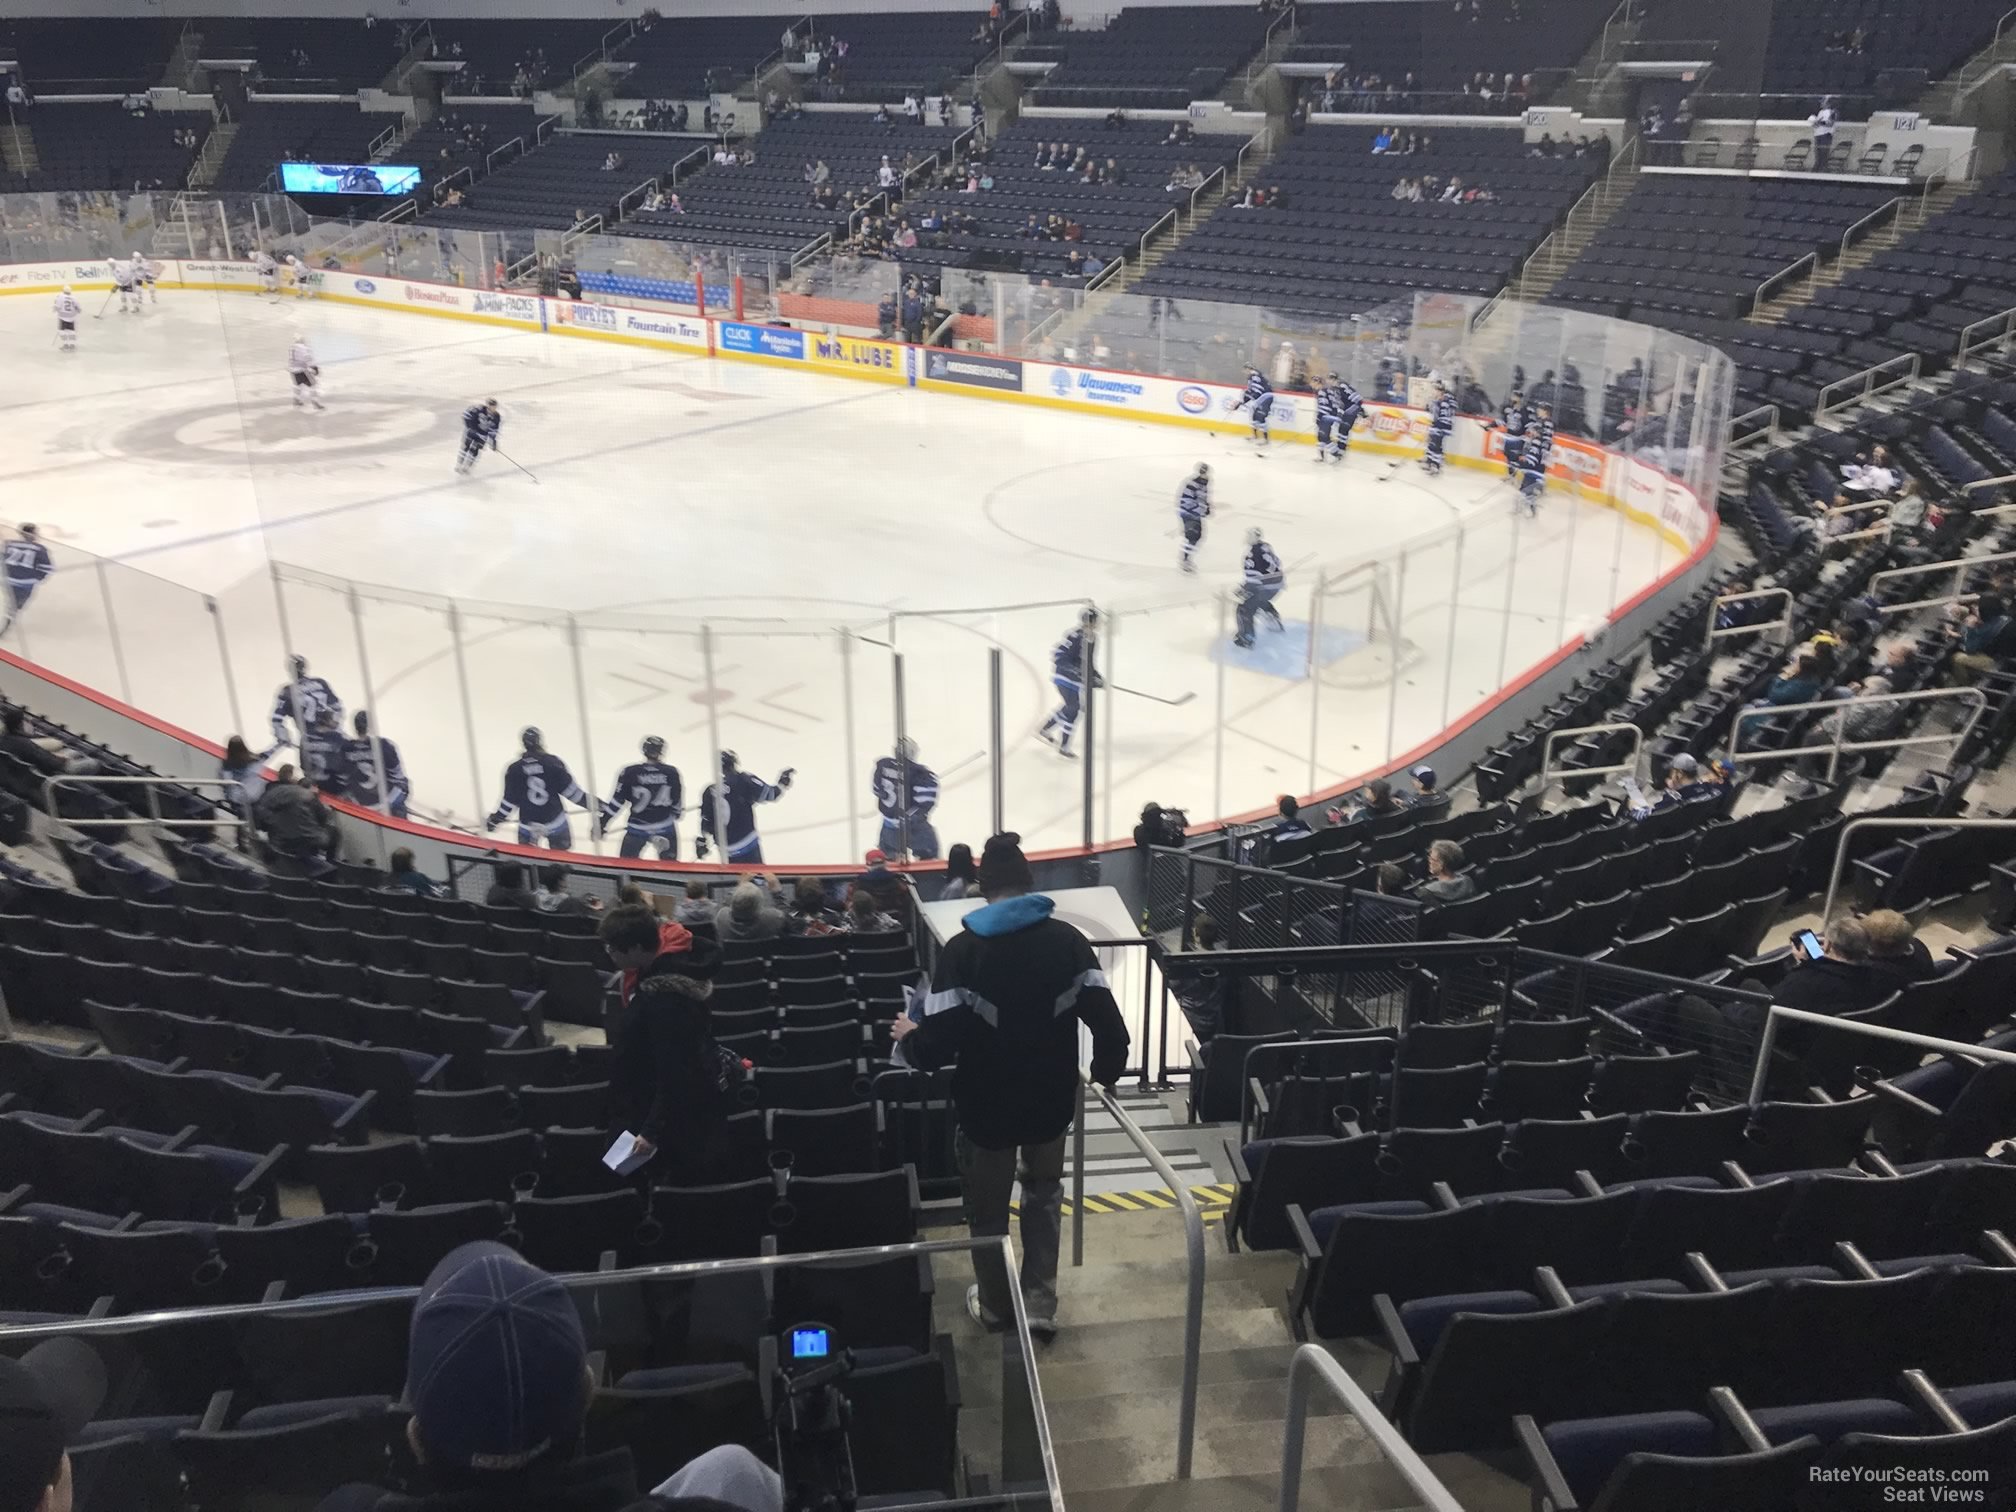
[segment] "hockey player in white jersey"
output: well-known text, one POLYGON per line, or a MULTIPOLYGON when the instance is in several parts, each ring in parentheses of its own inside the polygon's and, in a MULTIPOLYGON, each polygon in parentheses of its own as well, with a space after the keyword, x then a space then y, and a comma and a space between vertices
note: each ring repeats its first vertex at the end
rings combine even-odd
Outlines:
POLYGON ((254 262, 255 271, 260 280, 263 292, 269 296, 278 297, 278 264, 270 252, 262 249, 255 255, 254 262))
POLYGON ((309 269, 296 254, 288 253, 283 261, 289 286, 298 299, 312 297, 309 269))
POLYGON ((140 309, 140 300, 133 260, 115 258, 110 261, 111 275, 117 292, 119 307, 122 313, 137 313, 140 309))
POLYGON ((60 350, 70 352, 77 351, 76 332, 77 323, 82 313, 82 307, 69 286, 65 285, 54 301, 54 311, 58 324, 58 342, 60 350))
POLYGON ((310 402, 317 411, 325 409, 319 394, 319 367, 304 335, 296 332, 288 356, 288 365, 292 380, 294 407, 299 408, 310 402))
POLYGON ((155 286, 160 266, 144 253, 135 253, 133 258, 136 286, 136 308, 141 293, 145 294, 147 303, 158 304, 158 293, 155 286))

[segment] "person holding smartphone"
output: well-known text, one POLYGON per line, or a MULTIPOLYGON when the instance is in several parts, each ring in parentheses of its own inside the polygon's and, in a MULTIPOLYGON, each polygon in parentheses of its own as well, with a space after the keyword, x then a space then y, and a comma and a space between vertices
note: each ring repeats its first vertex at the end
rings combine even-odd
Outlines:
POLYGON ((1836 1016, 1874 1006, 1897 988, 1894 978, 1872 967, 1870 932, 1860 920, 1844 919, 1831 926, 1823 939, 1811 930, 1796 931, 1792 939, 1794 966, 1771 994, 1777 1005, 1836 1016))

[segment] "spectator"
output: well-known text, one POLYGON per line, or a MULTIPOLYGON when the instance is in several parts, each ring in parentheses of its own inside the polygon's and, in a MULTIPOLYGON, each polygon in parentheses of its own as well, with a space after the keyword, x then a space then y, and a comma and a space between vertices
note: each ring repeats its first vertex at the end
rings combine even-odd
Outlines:
POLYGON ((538 885, 533 894, 535 910, 542 913, 584 918, 600 911, 600 900, 571 894, 566 889, 567 870, 562 864, 549 863, 539 867, 538 885))
MULTIPOLYGON (((1014 833, 989 838, 979 866, 979 885, 988 905, 965 916, 963 929, 940 952, 922 1021, 900 1016, 891 1028, 911 1064, 925 1070, 954 1066, 951 1092, 958 1120, 957 1150, 969 1230, 976 1239, 1008 1234, 1010 1197, 1020 1178, 1021 1287, 1033 1335, 1046 1340, 1056 1334, 1056 1294, 1065 1136, 1080 1104, 1079 1025, 1092 1032, 1091 1079, 1110 1089, 1126 1065, 1129 1035, 1090 945, 1079 931, 1052 915, 1053 901, 1034 892, 1033 874, 1014 833)), ((994 1251, 974 1255, 977 1283, 967 1292, 967 1312, 976 1322, 995 1331, 1007 1326, 1015 1311, 1002 1258, 994 1251)))
POLYGON ((1924 944, 1915 934, 1915 927, 1907 916, 1895 910, 1880 909, 1863 916, 1860 922, 1868 937, 1870 951, 1868 965, 1873 972, 1890 978, 1894 989, 1929 979, 1939 973, 1939 967, 1924 944))
POLYGON ((970 847, 964 843, 955 843, 947 853, 945 881, 939 893, 939 901, 961 900, 977 894, 978 873, 970 847))
POLYGON ((890 870, 886 853, 879 849, 871 849, 866 853, 864 870, 855 877, 850 890, 853 894, 866 893, 873 899, 877 908, 902 917, 909 917, 909 894, 902 877, 890 870))
POLYGON ((424 898, 435 898, 442 895, 440 886, 430 877, 418 870, 414 853, 410 848, 401 847, 392 851, 389 861, 389 874, 384 885, 386 890, 405 891, 424 898))
POLYGON ((1869 932, 1860 921, 1845 918, 1828 931, 1824 941, 1825 955, 1812 961, 1794 951, 1795 966, 1771 993, 1775 1004, 1833 1016, 1874 1006, 1895 991, 1898 984, 1892 973, 1871 968, 1869 932))
MULTIPOLYGON (((254 805, 267 786, 263 771, 263 757, 254 754, 241 736, 234 735, 229 738, 219 769, 219 777, 235 785, 225 790, 224 797, 243 811, 254 805)), ((16 711, 10 709, 7 714, 10 724, 16 711)))
POLYGON ((317 1512, 449 1512, 453 1509, 566 1509, 570 1512, 644 1512, 781 1512, 782 1481, 739 1444, 715 1448, 691 1461, 644 1498, 628 1448, 585 1454, 584 1428, 595 1385, 580 1310, 564 1286, 501 1243, 481 1240, 462 1245, 437 1262, 414 1306, 409 1332, 407 1385, 402 1399, 413 1413, 406 1435, 428 1488, 412 1497, 361 1484, 342 1487, 323 1500, 317 1512))
POLYGON ((1475 896, 1479 890, 1474 881, 1465 871, 1465 857, 1461 846, 1452 840, 1437 839, 1428 848, 1426 865, 1430 879, 1416 888, 1416 895, 1426 901, 1455 902, 1475 896))
POLYGON ((1765 692, 1763 703, 1773 706, 1797 705, 1816 701, 1825 695, 1827 685, 1822 673, 1819 659, 1808 651, 1799 655, 1792 664, 1765 692))
POLYGON ((1444 801, 1445 796, 1439 791, 1437 774, 1431 766, 1421 764, 1412 769, 1410 776, 1415 785, 1415 790, 1402 801, 1402 806, 1411 808, 1444 801))
POLYGON ((796 882, 791 905, 784 917, 784 934, 789 936, 819 937, 843 932, 844 924, 832 909, 825 889, 816 878, 805 877, 796 882))
MULTIPOLYGON (((1239 978, 1220 973, 1187 977, 1170 983, 1170 989, 1199 1044, 1208 1045, 1217 1034, 1225 1029, 1225 1005, 1238 990, 1239 978)), ((1223 949, 1223 935, 1217 920, 1208 914, 1199 914, 1192 927, 1194 949, 1206 952, 1223 949)))
MULTIPOLYGON (((1960 639, 1960 648, 1953 657, 1953 682, 1959 686, 1970 686, 1985 677, 2010 650, 2012 621, 2005 601, 1993 594, 1983 594, 1976 601, 1964 624, 1960 639)), ((19 713, 15 710, 9 710, 10 721, 19 713)))
POLYGON ((290 764, 281 766, 274 782, 266 788, 254 806, 253 817, 275 851, 318 875, 330 869, 328 858, 334 854, 339 838, 334 822, 309 780, 290 764))
POLYGON ((1899 475, 1892 464, 1886 448, 1879 444, 1865 458, 1843 468, 1843 490, 1859 499, 1871 499, 1887 497, 1896 490, 1899 475))
POLYGON ((911 125, 921 125, 923 116, 921 103, 913 92, 905 96, 902 107, 905 118, 911 125))
POLYGON ((77 1339, 58 1337, 37 1344, 16 1358, 0 1357, 0 1512, 71 1512, 73 1501, 72 1465, 65 1446, 77 1439, 102 1406, 107 1392, 107 1371, 94 1348, 77 1339))
POLYGON ((1096 250, 1085 252, 1083 271, 1088 279, 1095 277, 1105 269, 1106 264, 1100 257, 1096 250))
POLYGON ((1371 148, 1374 154, 1386 153, 1393 150, 1396 127, 1381 127, 1375 134, 1371 148))
POLYGON ((44 777, 95 771, 98 764, 88 758, 67 756, 36 739, 27 732, 26 710, 10 704, 0 720, 0 750, 33 768, 44 777))
POLYGON ((1635 778, 1627 778, 1625 786, 1632 799, 1628 810, 1633 818, 1640 819, 1680 803, 1715 796, 1721 790, 1717 784, 1702 781, 1700 767, 1696 758, 1684 752, 1673 756, 1668 765, 1662 790, 1656 798, 1646 798, 1636 785, 1635 778))
POLYGON ((495 865, 492 886, 487 890, 484 900, 485 906, 515 909, 527 912, 539 911, 535 895, 529 886, 526 866, 517 862, 500 862, 495 865))
POLYGON ((608 913, 598 931, 612 963, 622 974, 621 1007, 610 1036, 612 1135, 631 1132, 651 1148, 653 1180, 702 1182, 718 1178, 730 1086, 721 1056, 713 1043, 708 1002, 721 953, 715 944, 644 907, 624 905, 608 913))
POLYGON ((775 938, 782 932, 783 918, 753 882, 744 882, 735 889, 727 906, 719 909, 715 917, 717 936, 722 943, 758 941, 775 938))
POLYGON ((1333 823, 1354 822, 1399 812, 1404 806, 1394 798, 1390 781, 1381 777, 1362 788, 1354 806, 1346 819, 1342 811, 1333 810, 1330 816, 1333 823))
MULTIPOLYGON (((1281 795, 1277 801, 1278 820, 1265 836, 1270 857, 1276 848, 1309 838, 1315 833, 1308 823, 1299 817, 1299 801, 1291 795, 1281 795)), ((1253 840, 1246 843, 1249 850, 1255 848, 1253 840)))
POLYGON ((717 907, 710 897, 706 882, 693 880, 686 884, 683 897, 674 910, 674 919, 684 925, 713 925, 717 912, 717 907))
POLYGON ((1410 195, 1410 190, 1418 195, 1418 190, 1414 190, 1411 181, 1404 177, 1395 181, 1388 197, 1396 201, 1406 201, 1410 195))
POLYGON ((621 153, 612 150, 606 156, 601 171, 610 172, 616 171, 621 168, 623 161, 621 153))
POLYGON ((857 890, 850 899, 846 919, 847 930, 855 934, 891 933, 900 931, 903 927, 900 921, 877 907, 875 896, 864 890, 857 890))
POLYGON ((1100 182, 1109 185, 1123 185, 1126 181, 1125 172, 1114 157, 1108 157, 1100 173, 1100 182))

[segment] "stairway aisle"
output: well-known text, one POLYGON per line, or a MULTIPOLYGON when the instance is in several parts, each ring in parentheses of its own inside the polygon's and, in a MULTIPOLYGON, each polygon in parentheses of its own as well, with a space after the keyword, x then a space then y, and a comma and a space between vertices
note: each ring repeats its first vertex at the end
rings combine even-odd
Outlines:
MULTIPOLYGON (((1061 1333, 1052 1344, 1037 1346, 1038 1375, 1069 1512, 1270 1512, 1277 1504, 1289 1361, 1296 1347, 1284 1320, 1283 1303, 1296 1266, 1286 1253, 1228 1255, 1216 1227, 1207 1232, 1205 1303, 1193 1479, 1175 1481, 1176 1435, 1181 1387, 1185 1293, 1182 1224, 1174 1210, 1088 1217, 1084 1268, 1069 1267, 1067 1219, 1065 1266, 1059 1279, 1061 1333)), ((1302 1505, 1312 1512, 1389 1512, 1418 1505, 1409 1488, 1344 1410, 1321 1393, 1307 1433, 1302 1505)), ((963 1314, 965 1267, 941 1266, 936 1325, 952 1333, 959 1347, 967 1432, 983 1442, 998 1432, 1000 1349, 963 1314)), ((1440 1456, 1434 1465, 1469 1512, 1524 1512, 1526 1488, 1466 1456, 1440 1456)), ((1339 1358, 1375 1392, 1384 1368, 1383 1351, 1338 1350, 1339 1358)))

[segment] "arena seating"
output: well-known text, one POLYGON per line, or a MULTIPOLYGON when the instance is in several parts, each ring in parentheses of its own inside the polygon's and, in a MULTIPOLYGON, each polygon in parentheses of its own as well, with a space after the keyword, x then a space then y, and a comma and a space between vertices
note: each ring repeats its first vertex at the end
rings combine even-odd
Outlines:
POLYGON ((400 28, 388 22, 367 27, 361 19, 268 16, 260 17, 198 17, 192 23, 202 39, 202 56, 217 59, 256 59, 255 85, 273 92, 347 92, 381 86, 403 54, 399 41, 400 28))
POLYGON ((264 186, 284 159, 345 163, 368 162, 370 144, 386 130, 399 128, 404 118, 397 113, 363 112, 353 103, 279 103, 254 101, 247 105, 238 122, 239 129, 217 171, 213 186, 220 191, 255 191, 264 186))
POLYGON ((1322 81, 1310 81, 1305 95, 1316 109, 1400 114, 1473 112, 1515 116, 1564 68, 1577 61, 1614 7, 1587 0, 1530 11, 1507 0, 1488 0, 1453 17, 1449 8, 1417 4, 1409 0, 1373 0, 1364 4, 1310 6, 1298 12, 1295 36, 1282 61, 1331 66, 1341 75, 1332 102, 1324 104, 1322 81), (1481 74, 1489 77, 1493 100, 1488 112, 1478 97, 1464 91, 1481 74), (1538 75, 1529 91, 1519 85, 1525 75, 1538 75))
POLYGON ((444 93, 452 95, 502 96, 565 83, 575 62, 599 48, 603 37, 621 23, 611 19, 542 18, 535 21, 436 16, 429 23, 433 40, 432 58, 442 61, 462 61, 463 67, 444 81, 444 93), (527 86, 521 91, 516 85, 522 69, 527 86))
POLYGON ((1133 109, 1184 109, 1190 101, 1215 96, 1229 72, 1260 48, 1269 14, 1245 5, 1122 9, 1103 31, 1062 31, 1046 33, 1017 52, 1017 62, 1059 62, 1028 98, 1036 105, 1122 107, 1133 109))
POLYGON ((957 133, 949 128, 908 124, 897 114, 893 124, 878 125, 868 116, 852 113, 809 112, 773 122, 746 144, 756 152, 756 163, 732 167, 709 166, 678 186, 683 214, 645 212, 626 223, 625 233, 722 246, 794 251, 831 230, 843 233, 851 198, 861 192, 876 193, 878 167, 885 155, 898 170, 911 155, 921 162, 935 155, 948 156, 957 133), (842 208, 824 211, 813 203, 803 168, 817 159, 826 162, 842 208))
POLYGON ((1367 131, 1359 127, 1319 127, 1291 140, 1254 181, 1285 192, 1285 208, 1246 209, 1225 205, 1136 286, 1139 293, 1232 301, 1259 299, 1284 309, 1341 315, 1365 310, 1417 289, 1486 295, 1497 292, 1600 169, 1600 158, 1530 159, 1516 131, 1434 131, 1429 151, 1410 154, 1371 153, 1367 131), (1395 181, 1426 176, 1491 190, 1499 199, 1488 204, 1402 203, 1390 197, 1395 181))
POLYGON ((984 9, 877 14, 863 13, 827 18, 825 24, 848 49, 822 79, 801 75, 801 87, 806 99, 898 102, 905 94, 936 95, 961 82, 992 44, 977 36, 986 19, 984 9))
POLYGON ((154 188, 180 189, 212 123, 208 113, 189 112, 129 114, 118 103, 46 101, 27 121, 36 145, 38 171, 24 179, 6 175, 9 192, 35 191, 154 188), (177 147, 172 140, 177 131, 192 128, 199 134, 197 147, 177 147))
POLYGON ((0 20, 0 48, 21 63, 25 82, 33 94, 139 91, 161 84, 167 61, 183 24, 182 19, 134 15, 111 27, 96 19, 62 19, 20 16, 0 20))
POLYGON ((640 27, 616 53, 617 62, 630 65, 622 86, 627 97, 695 100, 747 78, 759 62, 778 52, 784 29, 802 18, 798 13, 786 12, 770 16, 663 16, 647 29, 640 27))
POLYGON ((431 185, 467 167, 476 181, 486 177, 488 156, 517 139, 528 152, 535 146, 540 114, 530 105, 491 105, 459 104, 447 107, 405 139, 397 155, 399 161, 420 166, 425 184, 431 185))
POLYGON ((602 134, 555 133, 539 148, 498 165, 497 169, 468 192, 464 206, 431 209, 422 218, 430 223, 478 229, 546 228, 563 230, 592 215, 613 222, 615 199, 645 180, 667 171, 683 142, 649 137, 633 140, 602 134), (604 171, 603 165, 612 150, 621 153, 625 166, 619 171, 604 171))
POLYGON ((1035 120, 1010 126, 991 146, 987 165, 996 180, 993 190, 969 195, 943 186, 916 193, 902 211, 913 224, 926 208, 956 209, 974 218, 973 231, 920 233, 920 247, 901 254, 906 264, 946 266, 1013 267, 1033 276, 1062 277, 1072 245, 1110 261, 1115 255, 1137 256, 1140 239, 1174 207, 1188 202, 1188 192, 1168 189, 1173 173, 1193 163, 1206 175, 1229 164, 1244 140, 1236 136, 1199 136, 1189 143, 1168 144, 1166 124, 1135 123, 1098 129, 1092 121, 1035 120), (1039 148, 1065 141, 1102 163, 1114 158, 1126 176, 1123 184, 1084 184, 1065 171, 1034 167, 1039 148), (1055 213, 1083 226, 1083 240, 1069 245, 1026 233, 1031 216, 1040 221, 1055 213))

